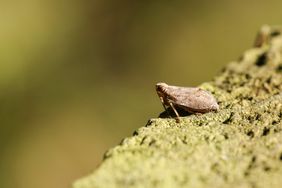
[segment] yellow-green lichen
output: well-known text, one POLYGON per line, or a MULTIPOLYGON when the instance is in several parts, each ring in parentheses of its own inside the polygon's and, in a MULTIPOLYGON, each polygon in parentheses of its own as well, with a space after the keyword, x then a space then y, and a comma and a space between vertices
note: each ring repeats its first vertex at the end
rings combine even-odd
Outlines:
POLYGON ((149 121, 146 126, 137 130, 132 137, 127 138, 119 145, 111 149, 105 154, 104 161, 94 173, 75 182, 73 188, 137 188, 141 187, 152 188, 158 187, 162 188, 207 187, 240 187, 261 188, 266 187, 279 188, 282 184, 282 80, 281 61, 282 39, 279 35, 274 35, 264 46, 248 50, 238 62, 233 62, 224 69, 221 75, 217 77, 211 82, 203 83, 200 87, 210 91, 217 99, 221 109, 217 112, 212 112, 200 115, 195 114, 180 118, 180 124, 172 118, 156 118, 149 121))

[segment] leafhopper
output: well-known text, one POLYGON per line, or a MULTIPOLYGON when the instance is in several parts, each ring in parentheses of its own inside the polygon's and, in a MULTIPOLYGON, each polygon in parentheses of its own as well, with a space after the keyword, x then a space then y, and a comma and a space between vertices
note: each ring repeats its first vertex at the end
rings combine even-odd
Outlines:
POLYGON ((209 92, 200 88, 196 87, 187 87, 171 86, 165 83, 157 83, 156 86, 156 90, 165 110, 167 111, 167 107, 171 107, 171 108, 174 112, 176 116, 176 121, 179 122, 179 114, 176 109, 175 107, 178 107, 190 113, 204 113, 213 111, 217 111, 219 108, 219 106, 216 100, 213 95, 209 92))

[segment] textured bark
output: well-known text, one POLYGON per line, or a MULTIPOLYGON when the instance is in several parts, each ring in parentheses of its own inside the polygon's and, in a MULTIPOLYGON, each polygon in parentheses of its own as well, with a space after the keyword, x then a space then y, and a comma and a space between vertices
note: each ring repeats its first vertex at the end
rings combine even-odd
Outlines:
POLYGON ((254 48, 246 51, 238 61, 232 62, 224 68, 221 74, 212 81, 203 83, 200 87, 209 91, 215 96, 220 106, 220 111, 198 115, 190 115, 180 118, 180 123, 176 123, 173 118, 158 118, 149 120, 146 126, 136 131, 132 137, 124 139, 122 143, 107 152, 101 165, 92 174, 77 181, 73 184, 73 188, 136 188, 140 187, 152 188, 159 187, 163 188, 198 187, 269 187, 282 187, 282 62, 281 58, 282 52, 282 39, 281 30, 264 26, 257 37, 254 48))

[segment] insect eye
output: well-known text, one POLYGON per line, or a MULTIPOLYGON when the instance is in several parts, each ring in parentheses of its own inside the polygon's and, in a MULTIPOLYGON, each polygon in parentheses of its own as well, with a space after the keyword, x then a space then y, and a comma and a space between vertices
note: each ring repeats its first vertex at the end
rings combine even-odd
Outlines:
POLYGON ((156 90, 159 91, 164 91, 163 87, 160 85, 156 85, 156 90))

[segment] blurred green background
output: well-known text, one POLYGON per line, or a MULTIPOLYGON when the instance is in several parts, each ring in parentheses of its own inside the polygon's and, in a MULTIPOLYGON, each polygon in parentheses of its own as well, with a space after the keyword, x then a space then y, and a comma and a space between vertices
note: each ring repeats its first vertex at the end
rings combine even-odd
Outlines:
POLYGON ((208 1, 184 0, 170 1, 94 0, 90 1, 82 0, 0 0, 0 188, 68 188, 74 180, 91 172, 101 161, 105 151, 119 143, 121 139, 131 135, 134 130, 146 124, 147 120, 157 116, 163 109, 154 89, 154 84, 161 81, 171 84, 187 86, 194 86, 213 78, 227 62, 237 59, 242 52, 251 47, 257 30, 264 24, 280 24, 282 16, 282 1, 226 0, 208 1))

